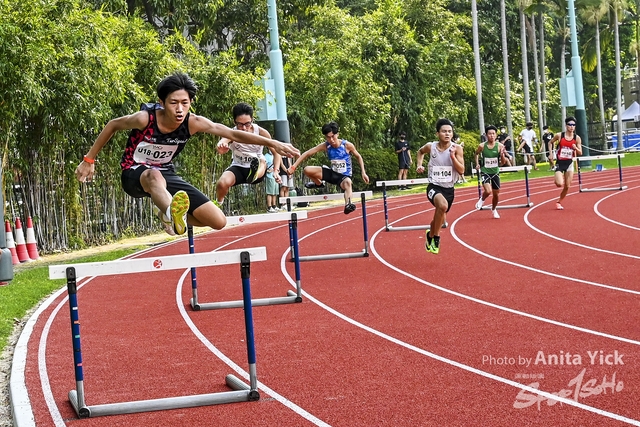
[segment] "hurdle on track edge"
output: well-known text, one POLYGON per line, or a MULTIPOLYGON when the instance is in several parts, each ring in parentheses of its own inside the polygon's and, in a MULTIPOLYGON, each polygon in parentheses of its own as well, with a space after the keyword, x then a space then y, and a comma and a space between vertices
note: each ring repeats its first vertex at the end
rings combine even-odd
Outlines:
MULTIPOLYGON (((419 230, 430 230, 430 224, 423 225, 401 226, 393 226, 389 225, 389 221, 386 186, 397 186, 415 184, 429 184, 429 178, 419 178, 417 179, 396 180, 382 181, 376 181, 376 187, 382 187, 383 195, 383 202, 385 221, 385 231, 419 230)), ((447 228, 448 224, 445 222, 441 228, 447 228)))
POLYGON ((266 247, 202 254, 196 254, 160 257, 107 262, 49 266, 50 279, 66 278, 68 291, 74 359, 74 368, 76 388, 68 392, 68 398, 78 416, 83 418, 184 408, 259 400, 260 396, 257 387, 256 357, 253 326, 250 286, 250 261, 266 261, 266 247), (79 277, 144 272, 163 271, 173 269, 182 269, 189 265, 206 266, 228 264, 239 263, 242 282, 245 324, 249 370, 249 386, 230 373, 226 376, 225 383, 232 391, 105 404, 87 406, 85 401, 84 376, 81 347, 81 341, 76 279, 79 277))
MULTIPOLYGON (((347 253, 331 254, 300 256, 299 251, 297 235, 297 228, 296 231, 296 238, 292 240, 292 258, 288 261, 297 262, 338 259, 369 257, 369 247, 367 223, 366 204, 366 197, 372 197, 372 191, 362 191, 360 192, 353 192, 353 196, 360 195, 361 199, 361 204, 363 224, 364 244, 364 248, 362 252, 347 253)), ((344 196, 341 192, 336 194, 330 194, 311 196, 305 196, 287 197, 287 203, 288 209, 291 209, 292 203, 297 202, 307 202, 333 200, 343 199, 344 196)))
MULTIPOLYGON (((289 237, 290 245, 292 241, 293 226, 297 227, 297 218, 307 219, 307 211, 303 211, 298 213, 285 213, 249 215, 240 217, 228 217, 228 223, 237 224, 264 223, 288 219, 289 237)), ((190 302, 192 308, 197 311, 204 310, 210 310, 230 308, 240 308, 244 306, 242 300, 214 302, 199 302, 198 297, 196 268, 192 266, 191 271, 192 295, 190 302)), ((274 297, 254 299, 251 302, 253 306, 261 306, 298 303, 302 302, 302 293, 298 268, 296 274, 296 293, 288 289, 287 296, 281 297, 274 297)), ((188 230, 189 253, 195 253, 195 249, 193 233, 193 228, 189 225, 188 230)))
POLYGON ((576 159, 578 175, 579 187, 579 192, 586 192, 609 191, 624 190, 628 186, 624 186, 623 182, 621 160, 625 156, 623 152, 619 154, 602 155, 579 157, 576 159), (619 175, 619 187, 606 187, 590 188, 592 189, 582 187, 582 182, 580 162, 584 160, 594 160, 611 159, 613 158, 617 158, 618 167, 619 175))
MULTIPOLYGON (((528 178, 529 172, 533 167, 530 165, 523 165, 519 166, 501 167, 500 169, 500 173, 505 172, 512 172, 524 170, 525 174, 525 187, 527 203, 525 204, 520 204, 508 205, 498 204, 497 209, 529 208, 534 205, 530 199, 530 193, 529 182, 528 178)), ((478 198, 482 197, 482 187, 480 181, 480 173, 474 168, 472 168, 472 176, 476 173, 478 180, 477 184, 478 186, 478 198)), ((493 207, 490 205, 483 205, 480 210, 489 210, 493 207)))

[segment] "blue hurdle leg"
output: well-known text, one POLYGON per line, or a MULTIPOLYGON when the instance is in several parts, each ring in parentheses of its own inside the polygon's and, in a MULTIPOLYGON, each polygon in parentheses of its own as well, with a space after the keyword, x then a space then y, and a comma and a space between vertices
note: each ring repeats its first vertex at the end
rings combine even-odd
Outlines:
POLYGON ((368 247, 369 249, 368 230, 367 225, 366 206, 366 202, 365 195, 361 193, 361 197, 362 215, 363 221, 364 243, 364 254, 363 256, 367 257, 369 256, 368 247))
POLYGON ((247 351, 249 367, 250 383, 250 389, 249 400, 259 400, 259 395, 257 388, 256 355, 253 324, 250 279, 250 256, 249 252, 242 252, 240 256, 241 260, 241 271, 243 295, 244 309, 245 324, 247 344, 247 351))
MULTIPOLYGON (((192 267, 190 270, 191 277, 192 293, 191 305, 195 310, 199 310, 198 298, 197 289, 197 285, 196 268, 192 267)), ((195 248, 193 230, 193 226, 188 226, 188 234, 189 254, 195 254, 195 248)))

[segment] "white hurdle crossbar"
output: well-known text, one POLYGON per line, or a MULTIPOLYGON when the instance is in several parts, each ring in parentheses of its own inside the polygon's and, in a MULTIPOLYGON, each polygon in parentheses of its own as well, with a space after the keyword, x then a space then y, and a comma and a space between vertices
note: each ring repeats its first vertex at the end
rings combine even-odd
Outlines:
POLYGON ((602 155, 578 157, 575 160, 577 164, 579 187, 579 192, 587 192, 608 191, 623 190, 627 188, 623 183, 621 160, 625 155, 623 152, 618 154, 602 155), (619 187, 607 187, 585 188, 582 187, 582 182, 580 162, 590 160, 615 159, 613 158, 617 158, 618 169, 619 173, 619 187))
MULTIPOLYGON (((361 200, 361 205, 363 225, 364 243, 364 248, 361 252, 317 255, 301 256, 299 254, 297 234, 295 239, 292 239, 292 257, 290 261, 298 262, 309 261, 338 259, 369 257, 369 247, 367 223, 366 204, 366 197, 372 197, 372 191, 352 192, 352 204, 354 201, 353 197, 359 195, 361 200)), ((304 201, 312 202, 314 201, 339 200, 345 198, 341 192, 337 194, 330 194, 310 196, 305 196, 287 197, 287 204, 289 208, 293 202, 304 201)))
MULTIPOLYGON (((307 211, 302 211, 293 214, 288 212, 261 214, 231 217, 227 217, 227 225, 240 225, 271 222, 288 220, 289 224, 289 235, 290 243, 292 240, 292 233, 293 221, 299 218, 307 219, 307 211)), ((191 307, 196 311, 205 310, 212 310, 230 308, 243 308, 243 300, 208 302, 199 302, 198 298, 197 279, 196 267, 192 267, 191 271, 192 295, 190 302, 191 307)), ((298 279, 296 293, 288 289, 287 296, 252 299, 251 302, 252 306, 262 306, 284 304, 297 303, 302 302, 302 292, 300 282, 298 279)), ((188 230, 189 253, 195 253, 195 248, 193 232, 193 228, 189 225, 188 230)))
MULTIPOLYGON (((385 230, 388 231, 415 230, 426 230, 430 229, 430 224, 424 225, 400 226, 393 226, 389 225, 389 220, 387 198, 387 194, 386 190, 387 186, 396 186, 414 184, 429 184, 430 182, 429 178, 419 178, 417 179, 396 180, 380 181, 375 182, 377 187, 382 187, 383 195, 383 201, 385 221, 385 230)), ((442 228, 447 228, 448 224, 445 222, 442 228)))
POLYGON ((79 417, 83 418, 144 412, 259 400, 260 396, 257 387, 256 358, 250 287, 250 262, 266 260, 266 247, 210 253, 156 257, 95 263, 49 266, 50 279, 66 278, 69 301, 76 387, 68 393, 69 400, 79 417), (244 305, 244 310, 250 385, 246 384, 232 374, 226 375, 225 382, 232 391, 105 404, 88 406, 85 401, 84 376, 81 347, 79 315, 77 293, 77 278, 85 276, 97 276, 127 273, 162 271, 187 268, 192 265, 211 266, 240 262, 244 305))
MULTIPOLYGON (((500 167, 500 172, 515 172, 524 170, 525 174, 525 191, 527 203, 523 204, 516 204, 510 205, 498 204, 497 209, 525 208, 533 207, 531 206, 535 205, 531 202, 530 197, 529 181, 528 180, 529 171, 532 169, 532 165, 523 165, 519 166, 500 167)), ((478 197, 482 197, 482 186, 480 182, 480 175, 479 171, 472 167, 472 176, 477 174, 478 182, 478 197)), ((492 205, 486 205, 482 206, 481 210, 487 210, 491 209, 492 205)))

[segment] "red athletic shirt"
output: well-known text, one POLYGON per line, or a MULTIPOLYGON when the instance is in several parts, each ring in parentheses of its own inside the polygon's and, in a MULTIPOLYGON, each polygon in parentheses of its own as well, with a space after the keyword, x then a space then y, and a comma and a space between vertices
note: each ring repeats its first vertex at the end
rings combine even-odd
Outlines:
POLYGON ((576 143, 575 138, 575 134, 572 139, 568 140, 565 137, 565 133, 563 132, 559 141, 557 152, 557 160, 572 160, 575 154, 575 150, 571 147, 576 143))

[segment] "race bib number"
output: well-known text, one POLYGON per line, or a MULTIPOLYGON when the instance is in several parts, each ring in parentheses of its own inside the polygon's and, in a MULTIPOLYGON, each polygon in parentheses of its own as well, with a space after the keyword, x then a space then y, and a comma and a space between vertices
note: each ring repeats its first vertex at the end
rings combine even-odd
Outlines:
POLYGON ((166 145, 154 144, 146 142, 140 142, 135 150, 133 158, 136 163, 155 165, 165 164, 170 162, 177 148, 175 145, 166 145))
POLYGON ((431 173, 431 178, 430 176, 432 182, 452 182, 452 166, 433 166, 431 173))
POLYGON ((345 160, 331 160, 331 169, 335 172, 343 174, 347 172, 347 165, 345 160))
POLYGON ((253 156, 237 154, 234 153, 234 163, 242 166, 249 167, 253 158, 255 158, 253 156))
POLYGON ((487 168, 494 168, 499 167, 498 160, 498 158, 491 157, 489 158, 484 158, 484 167, 487 168))
POLYGON ((573 157, 573 149, 570 147, 566 147, 562 146, 560 152, 560 157, 564 159, 572 159, 573 157))

